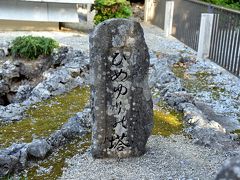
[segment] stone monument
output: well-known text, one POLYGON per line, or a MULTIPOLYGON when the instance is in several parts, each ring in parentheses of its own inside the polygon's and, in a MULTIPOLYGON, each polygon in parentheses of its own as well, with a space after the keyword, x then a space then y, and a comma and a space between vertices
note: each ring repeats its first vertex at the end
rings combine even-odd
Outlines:
POLYGON ((148 83, 149 55, 147 46, 144 39, 144 34, 142 28, 138 22, 125 19, 110 19, 99 24, 90 35, 90 52, 91 78, 92 113, 93 119, 92 154, 94 158, 118 158, 138 156, 144 154, 147 140, 151 133, 153 125, 153 107, 150 89, 148 83))

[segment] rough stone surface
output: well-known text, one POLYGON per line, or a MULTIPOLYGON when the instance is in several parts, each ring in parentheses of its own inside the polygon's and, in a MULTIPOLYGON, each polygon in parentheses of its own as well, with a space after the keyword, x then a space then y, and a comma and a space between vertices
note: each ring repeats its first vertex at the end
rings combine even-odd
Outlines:
POLYGON ((222 168, 218 174, 216 178, 216 180, 239 180, 240 178, 240 155, 239 157, 235 157, 230 159, 225 162, 222 168))
POLYGON ((6 41, 4 42, 0 42, 0 58, 3 58, 9 55, 9 49, 10 43, 6 41))
POLYGON ((8 155, 4 154, 0 154, 0 178, 8 174, 9 173, 10 173, 14 170, 14 166, 17 162, 17 159, 8 155))
POLYGON ((83 128, 90 129, 92 125, 92 119, 91 110, 90 108, 86 108, 81 112, 79 112, 75 115, 77 116, 75 116, 70 119, 78 122, 79 122, 83 128))
POLYGON ((14 144, 8 148, 1 150, 0 151, 0 178, 6 175, 7 174, 19 171, 19 170, 23 170, 26 166, 27 160, 27 144, 23 143, 21 144, 14 144))
POLYGON ((44 159, 47 154, 51 149, 51 147, 45 139, 40 139, 42 140, 35 140, 30 144, 28 146, 27 151, 28 155, 30 155, 36 158, 43 159, 44 159))
POLYGON ((4 122, 8 122, 21 120, 23 116, 24 111, 31 105, 53 96, 59 95, 69 91, 74 88, 88 82, 89 76, 89 58, 80 51, 73 50, 67 47, 62 47, 58 50, 55 50, 53 54, 49 59, 41 60, 38 62, 27 62, 19 60, 11 61, 10 60, 2 62, 2 65, 0 61, 0 121, 4 122))
POLYGON ((93 127, 93 138, 92 153, 94 158, 113 157, 125 157, 138 156, 144 154, 145 150, 145 146, 148 138, 151 133, 153 122, 153 107, 150 89, 148 83, 149 54, 147 46, 145 42, 142 29, 139 23, 125 19, 111 19, 99 24, 90 35, 90 60, 92 71, 92 99, 93 127))
POLYGON ((80 122, 77 121, 77 119, 71 118, 66 124, 65 123, 61 129, 62 133, 62 134, 64 137, 70 139, 76 137, 80 137, 86 134, 87 130, 82 127, 80 122))

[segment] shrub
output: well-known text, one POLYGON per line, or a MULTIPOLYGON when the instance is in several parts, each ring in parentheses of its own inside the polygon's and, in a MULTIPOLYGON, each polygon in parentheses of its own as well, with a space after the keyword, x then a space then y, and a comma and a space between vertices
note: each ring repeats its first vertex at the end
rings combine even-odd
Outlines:
POLYGON ((98 24, 103 21, 112 18, 127 18, 132 15, 131 6, 130 7, 130 2, 126 0, 95 0, 95 3, 93 7, 97 12, 94 18, 94 23, 97 24, 98 24))
POLYGON ((235 10, 240 10, 240 4, 239 0, 202 0, 202 1, 218 5, 223 6, 228 8, 237 9, 235 10))
POLYGON ((56 41, 50 38, 41 37, 27 36, 22 36, 18 37, 13 40, 11 50, 11 54, 16 57, 20 57, 25 58, 30 60, 37 59, 40 55, 47 56, 51 54, 54 48, 56 48, 60 45, 56 41))

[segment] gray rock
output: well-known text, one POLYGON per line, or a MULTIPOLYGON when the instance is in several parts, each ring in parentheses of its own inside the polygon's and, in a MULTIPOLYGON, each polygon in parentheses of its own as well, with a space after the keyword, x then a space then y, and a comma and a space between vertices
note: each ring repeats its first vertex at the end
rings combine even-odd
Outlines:
POLYGON ((197 107, 190 103, 184 103, 180 105, 182 107, 184 115, 184 121, 186 121, 189 125, 194 126, 199 128, 212 129, 218 132, 225 133, 226 133, 225 127, 224 129, 218 122, 217 122, 210 119, 200 110, 197 107))
POLYGON ((177 92, 169 93, 165 94, 164 99, 169 105, 178 109, 178 110, 182 110, 182 109, 179 105, 182 103, 192 103, 193 101, 193 96, 190 94, 184 91, 181 91, 177 92))
POLYGON ((57 131, 50 135, 50 136, 47 140, 48 143, 55 148, 56 148, 66 143, 68 140, 65 138, 60 130, 57 131))
POLYGON ((196 127, 194 128, 190 128, 191 130, 187 132, 191 135, 195 144, 207 147, 211 147, 213 148, 226 150, 231 149, 234 147, 236 147, 236 143, 233 143, 230 136, 226 135, 226 134, 215 130, 210 128, 204 128, 196 127))
POLYGON ((74 81, 74 78, 71 76, 69 70, 64 67, 62 67, 56 70, 52 69, 53 70, 44 73, 43 76, 45 79, 46 80, 41 83, 41 88, 43 88, 50 92, 56 94, 54 95, 61 94, 69 89, 66 88, 67 85, 73 81, 74 81))
POLYGON ((4 62, 2 66, 2 77, 5 78, 10 79, 15 78, 20 76, 20 69, 17 63, 16 62, 12 63, 14 62, 7 60, 9 61, 4 62))
POLYGON ((216 180, 239 180, 240 178, 240 155, 239 157, 235 157, 226 161, 223 166, 219 173, 218 174, 216 178, 216 180))
POLYGON ((20 120, 23 116, 23 113, 26 108, 27 107, 22 106, 19 104, 8 104, 10 105, 3 107, 5 106, 0 106, 0 121, 7 122, 12 121, 16 121, 20 120))
POLYGON ((164 70, 169 70, 169 66, 167 62, 168 61, 163 61, 157 58, 151 58, 150 61, 151 63, 149 73, 149 85, 151 88, 155 86, 156 83, 160 83, 161 84, 159 77, 163 75, 162 74, 166 71, 164 70))
POLYGON ((15 165, 16 163, 17 165, 17 159, 16 157, 4 154, 0 154, 0 178, 5 176, 10 173, 14 171, 15 165))
POLYGON ((195 106, 203 112, 208 118, 209 119, 218 122, 220 124, 229 132, 233 131, 237 129, 240 129, 240 125, 238 121, 233 119, 232 117, 225 115, 223 115, 215 113, 213 109, 207 104, 203 102, 197 101, 195 100, 194 102, 195 106))
POLYGON ((160 91, 163 96, 168 93, 175 93, 180 91, 184 91, 184 89, 181 84, 178 78, 176 81, 163 84, 157 83, 156 86, 157 87, 161 90, 162 91, 160 91))
POLYGON ((2 58, 6 56, 4 51, 1 47, 0 49, 0 58, 2 58))
POLYGON ((149 54, 147 46, 144 39, 143 31, 139 23, 124 19, 111 19, 99 24, 90 35, 90 56, 92 84, 92 99, 93 127, 93 137, 92 154, 94 158, 113 157, 124 157, 139 156, 144 154, 147 140, 151 133, 153 122, 153 107, 150 89, 148 83, 149 54))
POLYGON ((0 48, 3 52, 4 54, 4 58, 6 55, 7 57, 9 53, 10 43, 11 42, 6 41, 4 41, 0 43, 0 48))
POLYGON ((88 129, 92 127, 92 120, 91 109, 89 108, 85 108, 82 112, 78 112, 75 117, 77 120, 81 125, 83 127, 88 129))
POLYGON ((32 89, 32 86, 28 85, 22 85, 20 86, 19 86, 16 94, 13 99, 13 102, 16 103, 22 102, 28 98, 29 97, 30 97, 32 89))
POLYGON ((7 80, 0 80, 0 95, 3 95, 9 92, 10 90, 9 84, 5 81, 7 80))
POLYGON ((27 154, 26 150, 27 148, 27 144, 23 143, 24 144, 14 144, 8 148, 5 149, 0 151, 0 177, 16 171, 24 169, 26 167, 27 159, 27 154))
POLYGON ((163 72, 159 78, 159 81, 163 84, 165 84, 171 82, 175 82, 177 78, 176 77, 173 72, 169 71, 166 71, 165 69, 164 74, 163 72))
POLYGON ((208 122, 206 121, 208 121, 206 116, 204 116, 204 114, 192 104, 190 103, 182 103, 179 105, 182 110, 183 110, 184 116, 183 120, 189 124, 189 125, 194 126, 202 126, 208 122))
POLYGON ((50 174, 53 170, 53 166, 51 166, 48 168, 47 168, 40 166, 37 170, 37 175, 43 175, 50 174))
POLYGON ((65 46, 55 49, 54 50, 51 56, 53 66, 59 66, 62 62, 65 58, 66 59, 68 51, 69 51, 69 48, 65 46))
MULTIPOLYGON (((18 162, 15 167, 16 170, 24 170, 22 169, 26 168, 27 162, 27 156, 28 158, 27 153, 27 144, 23 144, 24 146, 16 152, 13 151, 11 152, 11 156, 13 156, 17 157, 18 161, 18 162)), ((15 145, 14 143, 13 146, 15 145)))
POLYGON ((65 124, 64 124, 62 128, 61 129, 62 134, 65 138, 70 139, 74 138, 75 137, 81 137, 87 133, 86 129, 84 129, 81 125, 76 119, 72 118, 65 124))
POLYGON ((28 155, 39 159, 44 159, 47 154, 51 149, 51 145, 49 145, 47 141, 45 139, 41 139, 39 140, 35 140, 28 145, 27 151, 28 155))
POLYGON ((38 98, 43 100, 48 98, 52 95, 51 94, 46 88, 43 83, 39 83, 32 91, 31 94, 32 92, 32 96, 34 96, 38 98))
POLYGON ((10 42, 1 42, 0 45, 0 57, 4 57, 9 55, 10 42))
MULTIPOLYGON (((84 129, 84 131, 89 131, 92 126, 92 120, 91 109, 89 108, 85 108, 82 112, 78 112, 75 116, 71 117, 68 121, 63 127, 65 128, 65 126, 68 127, 72 126, 76 126, 77 128, 77 126, 81 129, 85 128, 84 129)), ((75 128, 75 127, 71 128, 68 129, 71 129, 73 132, 75 128)), ((62 127, 61 132, 63 129, 62 127)))

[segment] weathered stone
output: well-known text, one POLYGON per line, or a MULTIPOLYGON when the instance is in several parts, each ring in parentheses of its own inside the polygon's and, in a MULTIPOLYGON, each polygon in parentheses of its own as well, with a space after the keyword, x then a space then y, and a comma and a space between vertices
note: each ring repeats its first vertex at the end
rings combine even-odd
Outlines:
POLYGON ((52 134, 50 136, 47 140, 48 143, 55 148, 56 148, 62 145, 66 144, 67 140, 68 141, 63 135, 61 130, 58 130, 56 131, 52 134))
POLYGON ((53 54, 52 52, 51 58, 53 62, 53 64, 52 62, 53 66, 59 66, 64 59, 66 59, 68 51, 69 51, 69 48, 65 46, 63 46, 57 49, 54 49, 53 54))
POLYGON ((11 173, 14 169, 15 165, 17 162, 17 158, 14 158, 13 156, 13 158, 9 155, 4 154, 0 154, 0 178, 3 177, 9 173, 11 173))
POLYGON ((12 63, 12 62, 8 60, 8 61, 5 62, 2 67, 2 74, 3 78, 12 79, 12 78, 16 78, 20 77, 20 69, 18 65, 17 66, 17 62, 12 63))
POLYGON ((0 80, 0 95, 4 94, 9 92, 10 88, 6 81, 4 80, 0 80))
POLYGON ((28 155, 35 157, 35 158, 44 159, 44 158, 51 149, 51 145, 49 144, 48 143, 45 139, 40 139, 42 140, 36 140, 29 144, 27 150, 28 155))
POLYGON ((207 103, 195 100, 194 103, 196 107, 202 111, 205 115, 206 116, 213 121, 215 121, 222 125, 226 130, 226 131, 230 132, 234 131, 238 129, 240 129, 240 125, 238 120, 233 118, 232 117, 225 114, 224 115, 218 114, 210 107, 207 103))
POLYGON ((0 58, 2 58, 6 56, 4 50, 0 48, 0 58))
POLYGON ((231 159, 226 161, 223 166, 221 170, 218 174, 216 178, 216 180, 239 180, 240 178, 240 155, 239 157, 235 157, 231 159))
POLYGON ((0 58, 3 57, 10 55, 9 54, 10 42, 5 42, 7 41, 3 42, 0 42, 0 58))
POLYGON ((86 134, 87 132, 76 119, 72 118, 70 118, 68 122, 66 124, 65 123, 61 129, 62 134, 65 138, 69 139, 73 139, 75 137, 80 137, 86 134))
POLYGON ((28 98, 31 94, 32 88, 30 85, 22 85, 20 86, 19 86, 16 94, 13 99, 14 104, 15 103, 22 102, 28 98))
POLYGON ((111 19, 99 24, 90 35, 90 59, 92 83, 92 103, 93 125, 93 137, 92 154, 94 158, 115 157, 124 157, 139 156, 144 154, 147 140, 151 133, 153 122, 153 107, 150 89, 148 83, 149 55, 147 46, 144 39, 143 31, 139 23, 124 19, 111 19))
POLYGON ((169 93, 165 94, 164 99, 170 106, 175 107, 180 110, 183 110, 178 106, 182 103, 192 103, 193 99, 193 96, 185 91, 177 91, 179 92, 169 93))
POLYGON ((27 144, 25 143, 21 143, 23 144, 14 144, 7 148, 2 150, 0 150, 0 180, 1 178, 1 177, 6 175, 10 173, 16 172, 25 168, 26 167, 27 157, 26 148, 27 150, 27 144))
POLYGON ((91 109, 89 108, 85 108, 82 112, 78 112, 75 117, 77 121, 81 124, 81 126, 88 129, 91 128, 92 122, 91 109))
POLYGON ((0 121, 6 122, 19 120, 22 118, 23 112, 26 109, 31 105, 53 96, 59 95, 69 91, 74 88, 89 82, 89 58, 85 57, 80 51, 70 51, 62 62, 59 67, 46 70, 46 67, 50 67, 47 59, 43 59, 39 62, 29 62, 21 60, 7 61, 0 65, 0 121), (41 71, 40 75, 36 75, 36 73, 41 71), (46 65, 43 65, 45 61, 46 65), (37 69, 36 71, 35 66, 37 69))

